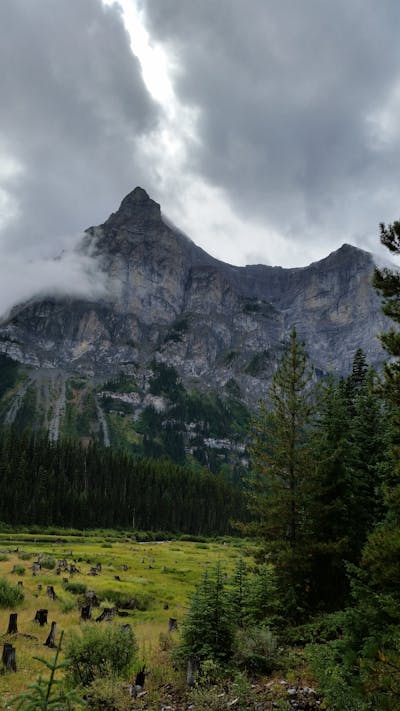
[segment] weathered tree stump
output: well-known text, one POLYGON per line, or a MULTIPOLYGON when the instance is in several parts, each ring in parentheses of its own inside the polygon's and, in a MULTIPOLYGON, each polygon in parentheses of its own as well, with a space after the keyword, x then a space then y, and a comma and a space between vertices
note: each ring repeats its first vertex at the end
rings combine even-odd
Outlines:
POLYGON ((189 687, 194 685, 196 676, 198 672, 198 658, 192 655, 188 658, 186 677, 186 682, 189 687))
POLYGON ((56 623, 54 620, 51 624, 51 629, 49 634, 44 644, 50 648, 55 648, 56 644, 55 643, 56 627, 56 623))
POLYGON ((119 575, 115 575, 114 578, 116 581, 121 581, 121 579, 119 575))
POLYGON ((131 598, 128 602, 123 605, 124 609, 132 610, 136 609, 137 604, 135 598, 131 598))
POLYGON ((93 607, 99 607, 99 602, 95 593, 93 590, 90 590, 86 592, 86 601, 91 603, 93 607))
POLYGON ((135 686, 143 688, 145 684, 146 675, 145 668, 145 664, 138 673, 137 671, 135 682, 135 686))
POLYGON ((101 614, 97 619, 96 617, 96 622, 108 621, 112 621, 113 618, 116 611, 116 608, 104 608, 102 613, 101 614))
POLYGON ((97 568, 93 567, 91 567, 88 573, 88 575, 95 576, 97 576, 98 573, 97 568))
POLYGON ((168 603, 164 603, 163 609, 166 610, 170 609, 169 608, 169 604, 168 603))
POLYGON ((57 599, 57 596, 52 585, 48 585, 47 588, 47 594, 49 598, 53 600, 57 599))
POLYGON ((178 628, 178 624, 177 619, 173 618, 170 617, 169 620, 168 626, 168 630, 170 633, 177 630, 178 628))
POLYGON ((62 581, 64 583, 62 584, 67 584, 69 581, 69 579, 64 577, 62 581))
POLYGON ((37 588, 40 593, 42 590, 42 584, 38 584, 37 588))
POLYGON ((81 609, 81 619, 84 620, 90 620, 92 616, 92 607, 91 603, 86 604, 88 605, 83 605, 81 609))
POLYGON ((3 648, 2 658, 2 662, 6 671, 12 671, 17 672, 16 659, 16 650, 11 643, 4 643, 3 648))
POLYGON ((125 573, 128 569, 128 566, 125 564, 124 563, 121 567, 121 568, 125 573))
POLYGON ((17 585, 19 588, 23 588, 23 581, 19 580, 17 583, 17 585))
POLYGON ((18 633, 17 620, 17 613, 11 613, 9 617, 9 622, 7 632, 7 634, 16 634, 18 633))
POLYGON ((48 622, 47 618, 48 616, 48 610, 46 609, 41 609, 37 610, 35 615, 34 622, 38 622, 41 627, 47 624, 48 622))
POLYGON ((99 573, 102 571, 102 566, 100 562, 99 562, 96 564, 96 568, 99 573))
POLYGON ((35 561, 37 562, 33 562, 32 567, 31 565, 32 571, 32 575, 35 576, 39 573, 41 569, 41 565, 39 561, 35 561))

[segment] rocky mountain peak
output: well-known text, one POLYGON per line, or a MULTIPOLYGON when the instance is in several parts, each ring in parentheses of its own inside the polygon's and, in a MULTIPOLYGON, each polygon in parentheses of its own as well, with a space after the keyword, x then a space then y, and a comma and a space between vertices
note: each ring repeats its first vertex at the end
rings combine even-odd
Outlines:
POLYGON ((126 228, 135 231, 135 229, 140 231, 148 229, 155 229, 161 222, 161 214, 160 205, 149 197, 146 191, 142 188, 138 186, 123 199, 117 212, 111 214, 103 226, 108 229, 116 228, 114 229, 126 228))

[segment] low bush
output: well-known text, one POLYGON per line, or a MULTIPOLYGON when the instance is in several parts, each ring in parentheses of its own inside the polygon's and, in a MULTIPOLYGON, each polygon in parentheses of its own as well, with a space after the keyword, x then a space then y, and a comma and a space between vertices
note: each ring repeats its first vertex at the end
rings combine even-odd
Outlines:
POLYGON ((96 679, 94 683, 90 685, 85 694, 86 702, 90 711, 130 711, 132 708, 132 698, 127 689, 123 687, 124 682, 122 680, 110 678, 96 679))
POLYGON ((22 551, 18 554, 18 558, 25 561, 30 560, 33 556, 33 554, 28 552, 24 552, 22 551))
POLYGON ((75 595, 83 595, 86 593, 87 589, 87 585, 83 583, 77 582, 69 582, 64 585, 64 589, 68 592, 69 592, 75 595))
POLYGON ((24 594, 20 587, 12 585, 5 579, 1 577, 0 582, 0 608, 13 608, 21 604, 24 599, 24 594))
POLYGON ((55 568, 56 566, 56 562, 53 556, 46 556, 41 559, 41 567, 47 569, 51 570, 55 568))
POLYGON ((278 667, 277 652, 278 644, 275 635, 267 627, 251 627, 236 631, 235 644, 234 659, 238 667, 246 670, 252 673, 258 673, 269 674, 278 667))
POLYGON ((106 589, 101 594, 102 601, 107 600, 108 602, 121 609, 136 609, 141 611, 145 611, 149 609, 154 601, 154 597, 148 593, 137 591, 134 595, 116 590, 106 589))
POLYGON ((12 573, 21 576, 25 574, 25 567, 21 564, 15 564, 13 568, 12 573))
POLYGON ((68 666, 66 672, 66 676, 69 682, 73 686, 87 687, 96 680, 105 678, 122 676, 128 672, 135 659, 137 648, 136 639, 130 627, 110 623, 106 626, 87 624, 82 627, 82 634, 72 633, 66 645, 66 656, 68 660, 68 666))

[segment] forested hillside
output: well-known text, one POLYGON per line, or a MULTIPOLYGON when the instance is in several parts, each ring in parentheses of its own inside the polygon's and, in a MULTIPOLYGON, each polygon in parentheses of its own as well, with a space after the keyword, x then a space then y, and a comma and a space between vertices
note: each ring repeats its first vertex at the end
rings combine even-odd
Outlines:
POLYGON ((47 434, 21 433, 14 429, 2 429, 0 433, 0 520, 14 525, 23 524, 70 526, 82 528, 105 527, 119 527, 204 534, 226 533, 231 530, 231 521, 246 516, 243 495, 239 488, 231 485, 225 478, 200 469, 195 471, 180 467, 167 460, 134 459, 120 452, 94 446, 83 448, 79 443, 63 440, 56 442, 49 441, 47 434))

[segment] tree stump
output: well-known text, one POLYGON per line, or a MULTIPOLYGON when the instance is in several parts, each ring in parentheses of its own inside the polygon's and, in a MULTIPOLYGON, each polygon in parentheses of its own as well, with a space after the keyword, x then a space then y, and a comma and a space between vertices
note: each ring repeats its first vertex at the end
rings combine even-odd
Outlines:
POLYGON ((51 624, 51 629, 46 641, 44 644, 50 648, 55 648, 56 644, 55 643, 56 627, 56 623, 54 620, 51 624))
POLYGON ((23 581, 19 580, 17 583, 17 585, 19 588, 23 588, 23 581))
POLYGON ((135 682, 135 686, 143 688, 145 684, 146 675, 145 668, 145 664, 139 672, 137 672, 135 682))
POLYGON ((93 567, 91 567, 88 573, 88 575, 95 576, 97 576, 98 573, 97 568, 93 567))
POLYGON ((38 622, 41 627, 48 623, 47 617, 48 615, 48 610, 46 609, 40 609, 38 610, 37 610, 35 615, 34 622, 38 622))
POLYGON ((12 671, 17 672, 16 661, 16 650, 11 643, 4 643, 3 648, 2 658, 2 662, 6 671, 12 671))
POLYGON ((102 566, 100 562, 99 562, 96 564, 96 568, 99 573, 102 571, 102 566))
POLYGON ((186 679, 187 686, 191 687, 194 685, 196 676, 198 671, 198 661, 196 656, 190 656, 188 660, 187 666, 186 679))
POLYGON ((96 595, 94 591, 91 590, 86 592, 86 601, 91 603, 93 607, 97 607, 99 606, 99 602, 96 595))
POLYGON ((57 596, 52 585, 48 585, 47 588, 47 594, 49 598, 53 600, 57 599, 57 596))
POLYGON ((42 590, 42 584, 38 584, 37 588, 40 593, 42 590))
POLYGON ((116 581, 121 581, 121 579, 119 575, 115 575, 114 578, 116 581))
POLYGON ((116 611, 116 608, 104 608, 103 612, 101 614, 97 619, 96 617, 96 622, 109 621, 111 621, 116 611))
POLYGON ((86 604, 88 605, 83 605, 81 609, 81 619, 84 620, 90 620, 92 616, 92 607, 91 603, 86 604))
POLYGON ((177 619, 173 618, 169 618, 168 630, 170 633, 178 629, 178 624, 177 619))
POLYGON ((9 622, 7 632, 6 634, 16 634, 18 633, 17 622, 17 613, 11 613, 9 617, 9 622))

